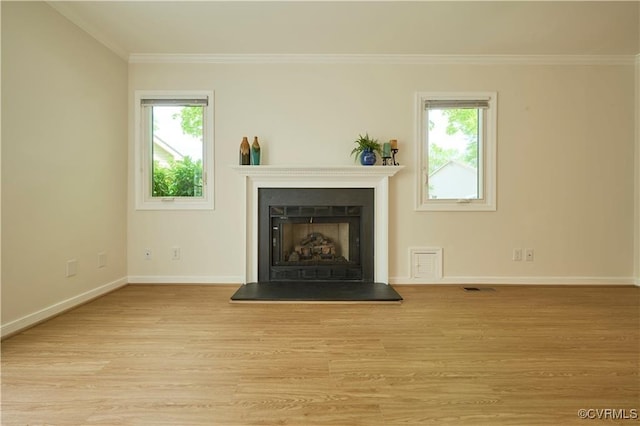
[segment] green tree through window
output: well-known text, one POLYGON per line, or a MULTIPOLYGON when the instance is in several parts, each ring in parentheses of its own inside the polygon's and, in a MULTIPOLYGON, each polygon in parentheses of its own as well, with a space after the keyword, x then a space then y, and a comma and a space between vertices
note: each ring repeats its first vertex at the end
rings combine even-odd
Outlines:
POLYGON ((201 139, 203 135, 203 108, 195 106, 188 106, 182 108, 180 112, 173 115, 173 119, 180 118, 181 122, 181 126, 184 134, 193 136, 201 139))
POLYGON ((153 106, 154 154, 153 158, 152 197, 201 197, 203 188, 203 167, 202 160, 203 118, 204 108, 200 106, 153 106), (176 126, 178 120, 182 134, 189 138, 174 137, 166 138, 165 134, 172 134, 169 129, 176 126), (195 140, 199 141, 199 158, 194 159, 186 153, 193 150, 192 145, 198 146, 195 140), (168 109, 162 114, 161 108, 168 109))
POLYGON ((463 133, 468 139, 466 149, 463 155, 459 159, 460 161, 469 165, 469 166, 477 168, 478 164, 478 136, 479 110, 475 108, 457 108, 453 109, 447 109, 443 110, 443 114, 447 117, 448 122, 446 131, 449 136, 459 132, 463 133))

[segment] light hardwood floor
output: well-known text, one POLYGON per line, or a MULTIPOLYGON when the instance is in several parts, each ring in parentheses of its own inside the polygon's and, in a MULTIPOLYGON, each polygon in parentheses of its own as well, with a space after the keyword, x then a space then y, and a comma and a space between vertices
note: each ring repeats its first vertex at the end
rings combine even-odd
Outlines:
POLYGON ((553 425, 638 424, 639 420, 581 420, 578 409, 623 409, 627 418, 640 413, 639 374, 640 352, 640 287, 555 287, 499 286, 495 291, 468 293, 459 286, 395 286, 405 300, 401 305, 229 304, 229 298, 238 286, 156 286, 130 285, 2 342, 2 425, 10 425, 378 425, 553 425))

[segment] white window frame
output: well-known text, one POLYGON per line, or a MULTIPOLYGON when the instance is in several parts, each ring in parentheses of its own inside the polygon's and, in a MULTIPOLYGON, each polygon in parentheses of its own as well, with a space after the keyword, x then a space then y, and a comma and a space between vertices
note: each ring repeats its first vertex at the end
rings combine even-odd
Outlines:
POLYGON ((135 153, 134 157, 135 185, 136 210, 214 210, 214 204, 214 105, 214 91, 160 91, 136 90, 134 98, 135 153), (152 197, 152 142, 147 135, 148 131, 143 128, 142 106, 140 102, 144 99, 186 99, 191 98, 198 99, 208 97, 208 104, 204 107, 203 128, 203 186, 202 197, 152 197))
POLYGON ((497 92, 417 92, 415 96, 416 148, 416 167, 417 173, 415 206, 417 211, 496 211, 496 180, 497 122, 497 92), (426 100, 488 100, 489 106, 484 112, 482 142, 478 149, 480 182, 480 198, 474 199, 447 200, 443 199, 425 199, 425 188, 428 184, 427 135, 428 124, 425 119, 425 104, 426 100))

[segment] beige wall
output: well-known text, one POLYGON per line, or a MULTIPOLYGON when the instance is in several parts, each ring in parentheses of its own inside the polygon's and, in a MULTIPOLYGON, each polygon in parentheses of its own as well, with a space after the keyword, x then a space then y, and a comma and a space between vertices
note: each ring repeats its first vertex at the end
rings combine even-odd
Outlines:
MULTIPOLYGON (((2 239, 2 175, 2 136, 1 138, 2 130, 2 106, 0 101, 0 325, 1 323, 1 316, 2 310, 1 306, 2 302, 2 239)), ((1 68, 2 60, 0 56, 0 96, 1 98, 2 88, 1 82, 2 74, 1 68)), ((1 29, 2 9, 1 3, 0 6, 0 29, 1 29)), ((0 48, 1 50, 2 36, 1 31, 0 32, 0 48)))
POLYGON ((19 2, 2 2, 2 334, 108 289, 126 283, 126 252, 127 64, 44 3, 19 2), (75 277, 66 278, 66 264, 68 259, 77 259, 78 273, 75 277), (98 252, 107 252, 107 267, 98 268, 98 252))
POLYGON ((260 136, 266 164, 354 164, 349 155, 354 138, 363 131, 382 140, 393 138, 400 140, 399 162, 408 167, 391 180, 390 273, 393 282, 405 282, 409 274, 409 247, 438 246, 444 248, 444 274, 447 279, 503 277, 552 281, 556 278, 594 282, 602 278, 628 280, 634 275, 634 67, 630 65, 398 65, 303 64, 131 64, 129 80, 129 101, 131 106, 134 89, 203 89, 215 91, 216 211, 193 212, 134 211, 133 194, 129 195, 128 275, 138 278, 204 277, 208 281, 230 282, 241 277, 242 180, 228 165, 236 164, 241 136, 260 136), (414 95, 415 91, 498 91, 498 212, 458 213, 414 212, 415 163, 414 158, 414 95), (511 262, 512 248, 535 248, 535 262, 511 262), (181 261, 169 261, 171 246, 182 247, 181 261), (156 256, 150 262, 143 259, 144 248, 151 248, 156 256))
POLYGON ((635 79, 635 91, 636 95, 635 118, 636 131, 635 140, 635 210, 635 240, 634 244, 635 262, 635 273, 636 285, 640 285, 640 53, 636 56, 635 79))
MULTIPOLYGON (((634 221, 635 225, 634 240, 634 276, 636 281, 636 285, 640 286, 640 29, 638 31, 638 40, 635 70, 635 94, 636 98, 635 109, 635 174, 634 178, 635 186, 635 212, 634 221)), ((640 8, 638 8, 638 14, 637 18, 638 27, 640 28, 640 8)))

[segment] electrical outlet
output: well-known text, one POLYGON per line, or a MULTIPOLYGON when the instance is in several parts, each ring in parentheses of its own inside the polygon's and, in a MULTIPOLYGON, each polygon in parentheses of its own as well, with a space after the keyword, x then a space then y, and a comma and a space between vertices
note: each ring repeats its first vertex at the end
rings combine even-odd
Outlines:
POLYGON ((151 249, 145 249, 144 254, 145 261, 146 260, 151 260, 152 258, 152 253, 151 249))
POLYGON ((525 259, 530 262, 534 261, 534 249, 532 248, 527 248, 525 251, 525 259))
POLYGON ((71 259, 73 260, 68 260, 66 266, 66 276, 69 277, 75 276, 77 273, 77 260, 75 259, 71 259))
POLYGON ((522 249, 520 248, 515 248, 514 250, 513 248, 512 259, 514 261, 522 261, 522 249))
POLYGON ((180 247, 173 247, 172 250, 172 260, 180 260, 181 256, 181 251, 180 247))
POLYGON ((106 252, 102 252, 98 253, 98 268, 102 268, 106 267, 107 263, 107 256, 106 252))

